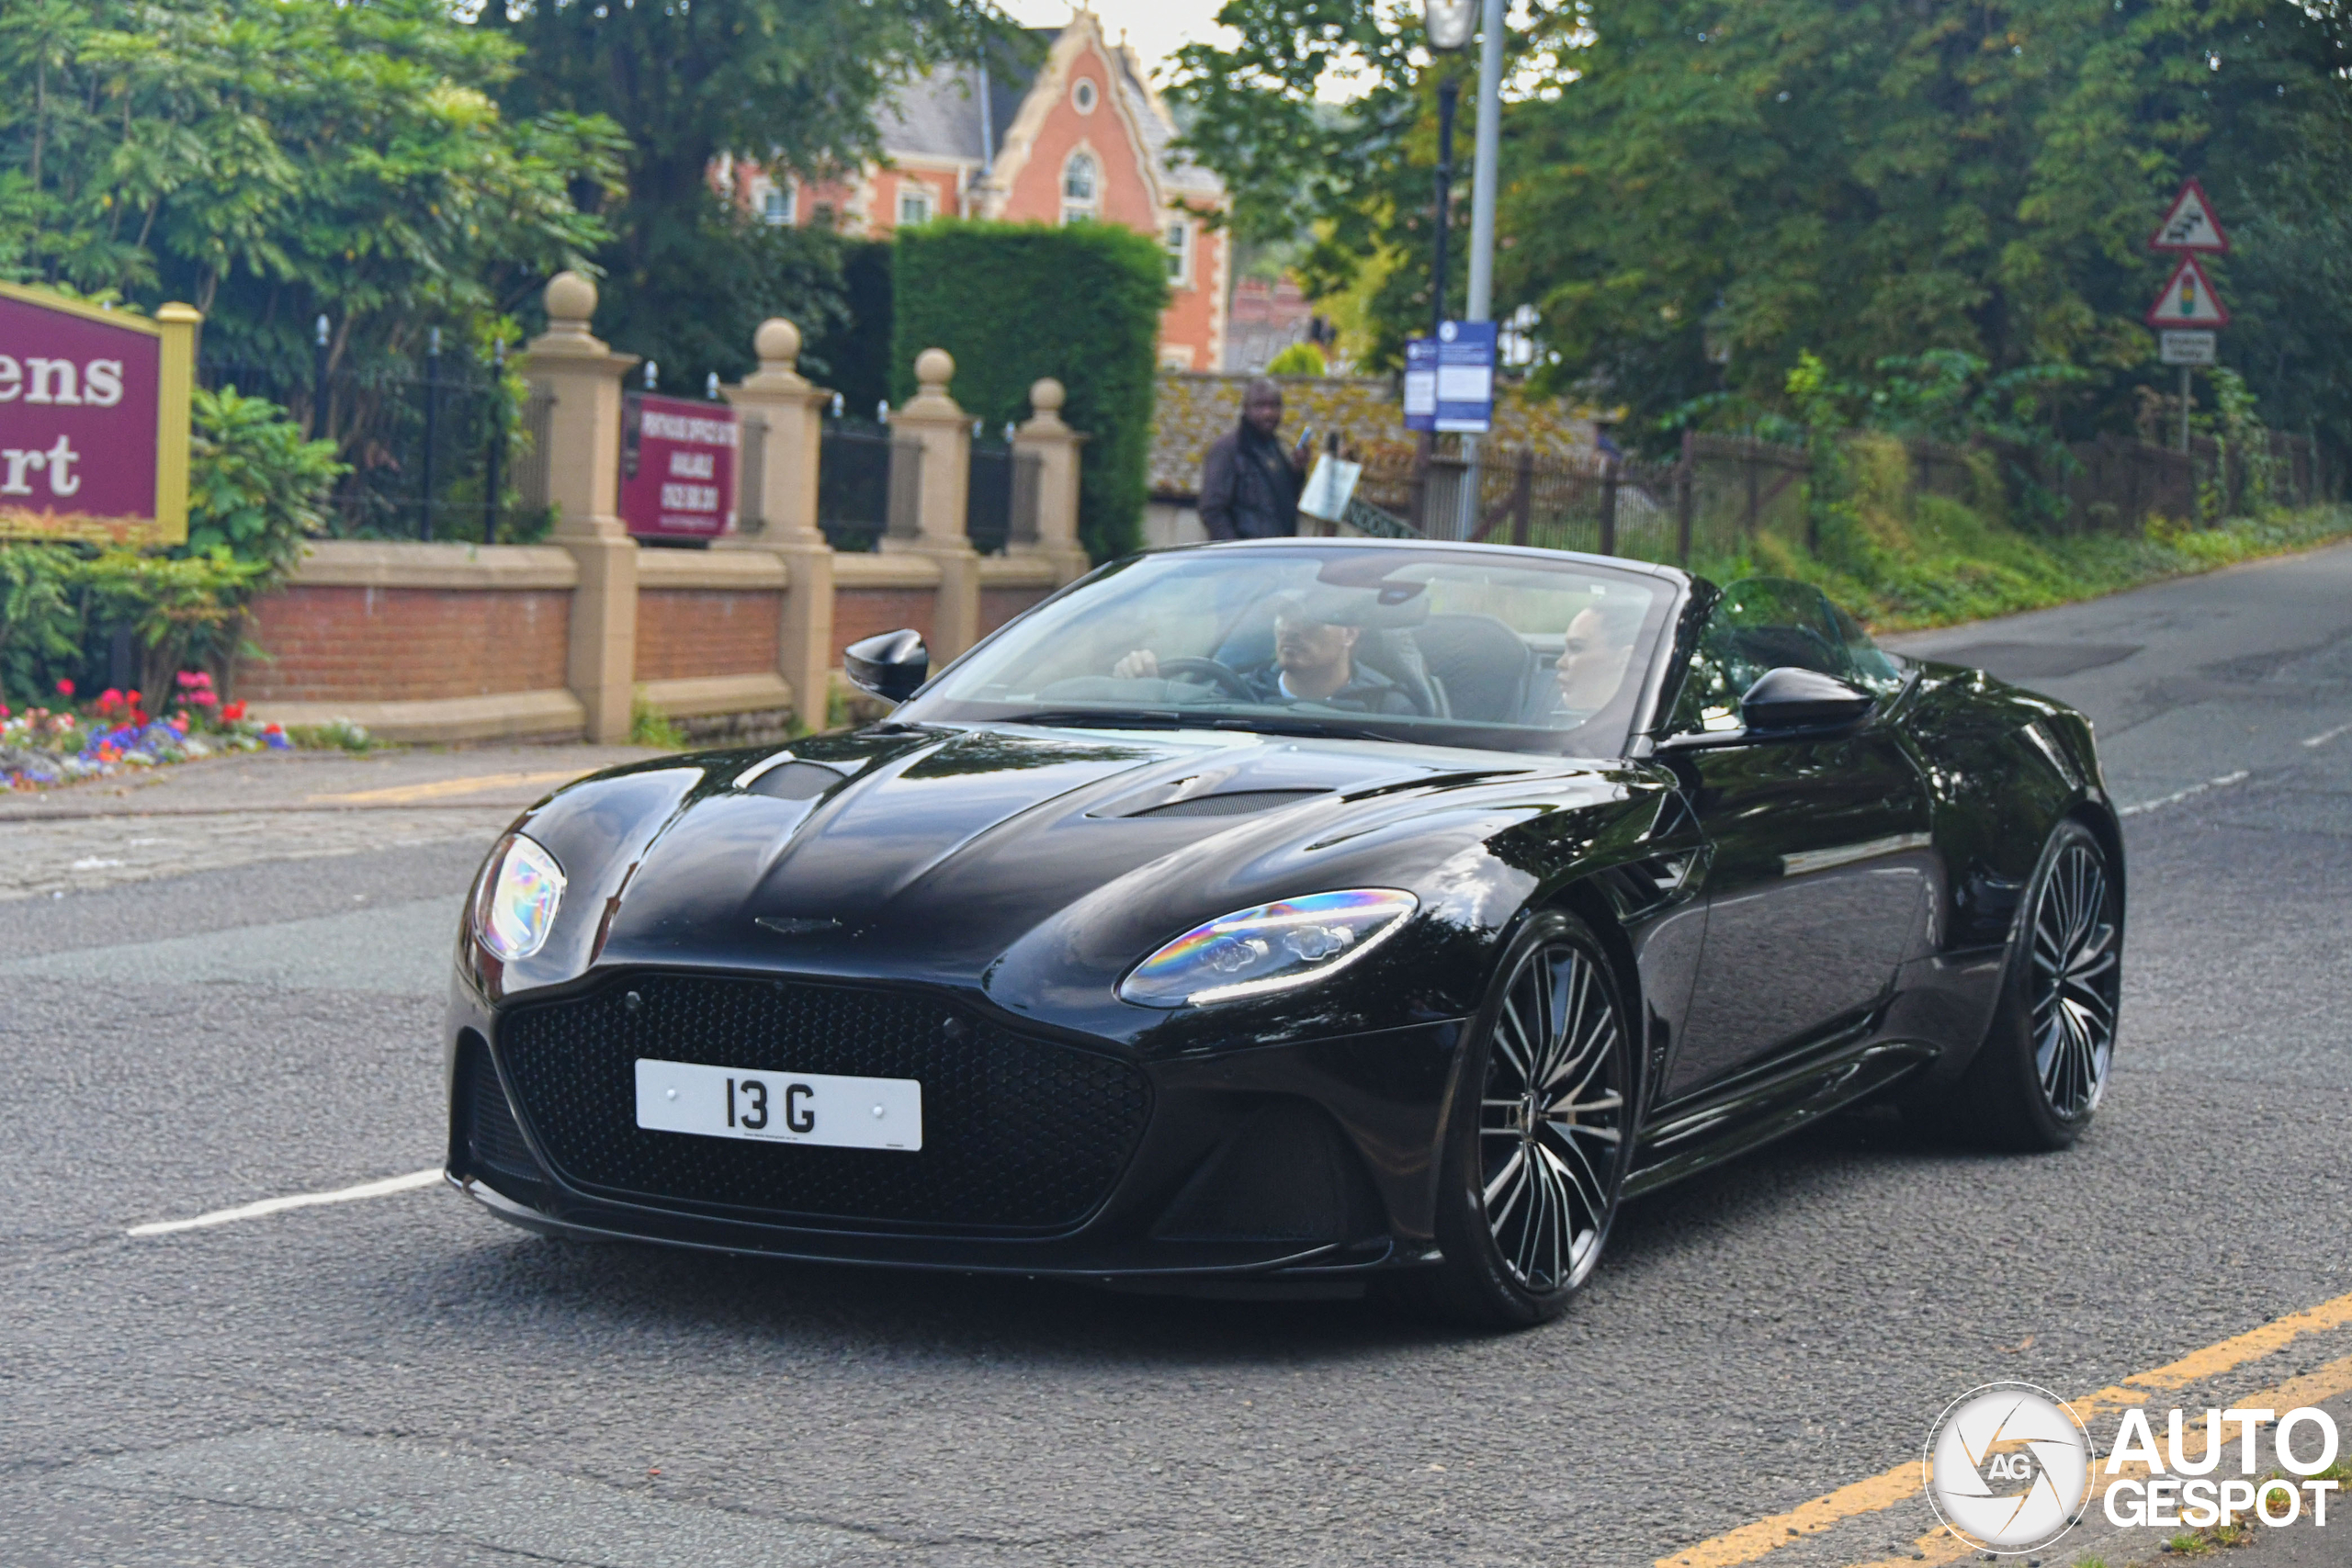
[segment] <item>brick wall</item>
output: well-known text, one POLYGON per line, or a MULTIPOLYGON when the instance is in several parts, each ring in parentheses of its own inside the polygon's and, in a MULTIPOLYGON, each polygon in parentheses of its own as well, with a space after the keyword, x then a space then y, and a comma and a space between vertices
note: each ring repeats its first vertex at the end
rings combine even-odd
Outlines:
POLYGON ((639 682, 773 671, 777 666, 780 593, 716 590, 646 588, 639 593, 635 673, 639 682))
POLYGON ((914 627, 930 639, 936 594, 929 588, 866 588, 837 587, 834 606, 833 639, 836 660, 843 648, 865 637, 904 627, 914 627))
POLYGON ((1044 600, 1054 591, 1049 588, 983 588, 980 592, 978 623, 981 636, 992 632, 1018 615, 1044 600))
POLYGON ((563 688, 571 594, 561 590, 485 591, 295 584, 255 602, 247 637, 271 658, 243 660, 238 666, 233 692, 243 700, 288 702, 428 700, 563 688))

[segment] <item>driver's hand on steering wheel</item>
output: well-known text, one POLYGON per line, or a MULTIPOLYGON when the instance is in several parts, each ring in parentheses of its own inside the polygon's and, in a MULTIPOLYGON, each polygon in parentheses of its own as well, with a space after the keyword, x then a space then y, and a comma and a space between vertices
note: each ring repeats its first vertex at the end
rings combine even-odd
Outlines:
POLYGON ((1133 651, 1119 660, 1113 668, 1113 677, 1123 679, 1155 678, 1159 673, 1156 654, 1153 650, 1146 649, 1133 651))

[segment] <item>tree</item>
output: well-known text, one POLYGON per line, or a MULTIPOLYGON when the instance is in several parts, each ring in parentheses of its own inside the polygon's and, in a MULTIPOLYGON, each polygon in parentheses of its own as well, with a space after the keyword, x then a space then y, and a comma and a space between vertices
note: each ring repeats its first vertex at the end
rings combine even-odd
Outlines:
MULTIPOLYGON (((1731 392, 1744 407, 1788 410, 1788 375, 1810 349, 1839 378, 1868 378, 1881 360, 1950 349, 1982 360, 1995 378, 2032 366, 2068 366, 2092 372, 2070 406, 2074 426, 2131 427, 2135 388, 2158 377, 2142 313, 2165 275, 2143 246, 2177 180, 2194 173, 2231 210, 2241 250, 2214 272, 2238 315, 2223 355, 2250 349, 2266 362, 2245 367, 2273 424, 2300 430, 2314 413, 2352 437, 2352 406, 2326 343, 2352 343, 2352 299, 2333 288, 2352 144, 2352 63, 2340 7, 2265 0, 1541 0, 1514 21, 1515 66, 1505 105, 1497 302, 1539 307, 1540 382, 1586 386, 1624 402, 1650 433, 1698 399, 1731 392)), ((1238 189, 1244 216, 1287 188, 1303 189, 1320 228, 1318 289, 1369 276, 1385 344, 1426 320, 1426 243, 1403 219, 1427 203, 1403 174, 1419 162, 1426 115, 1402 134, 1399 95, 1427 96, 1403 50, 1410 17, 1371 0, 1235 0, 1223 16, 1246 36, 1238 51, 1188 50, 1182 85, 1200 109, 1193 144, 1238 189), (1376 84, 1351 128, 1363 144, 1317 130, 1310 100, 1334 62, 1365 61, 1376 84)))
POLYGON ((439 0, 31 0, 0 18, 0 73, 33 90, 0 98, 0 276, 145 303, 182 298, 206 311, 204 358, 287 389, 306 424, 348 450, 368 439, 370 411, 364 399, 311 408, 311 321, 328 316, 330 369, 363 371, 412 362, 432 327, 452 330, 461 344, 484 342, 535 282, 603 243, 605 229, 573 200, 616 179, 618 134, 609 122, 555 110, 520 121, 504 117, 490 95, 514 69, 514 45, 453 22, 439 0))
POLYGON ((710 369, 730 376, 751 368, 750 337, 760 318, 780 312, 795 316, 813 338, 838 319, 841 256, 831 235, 811 229, 770 229, 734 210, 713 187, 709 171, 726 154, 808 176, 859 165, 877 152, 876 116, 890 89, 936 62, 974 56, 1001 27, 987 0, 866 0, 851 6, 820 0, 695 0, 695 4, 587 5, 536 0, 492 0, 479 12, 478 29, 520 41, 525 67, 503 92, 508 109, 526 118, 554 112, 603 115, 629 129, 625 192, 603 206, 615 239, 597 257, 612 281, 602 292, 597 330, 622 347, 661 361, 666 382, 695 384, 710 369))

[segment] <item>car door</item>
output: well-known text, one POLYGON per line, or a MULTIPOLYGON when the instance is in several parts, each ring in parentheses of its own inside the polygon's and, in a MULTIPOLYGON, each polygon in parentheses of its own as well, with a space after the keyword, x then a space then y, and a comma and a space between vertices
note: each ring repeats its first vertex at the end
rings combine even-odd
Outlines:
POLYGON ((1710 847, 1706 935, 1683 1037, 1667 1075, 1668 1100, 1820 1041, 1862 1016, 1886 994, 1928 912, 1929 801, 1924 783, 1883 712, 1903 683, 1901 673, 1815 588, 1767 578, 1733 586, 1705 621, 1658 755, 1678 773, 1710 847), (1768 669, 1791 666, 1818 671, 1882 699, 1864 721, 1829 733, 1749 737, 1739 726, 1738 697, 1768 669))

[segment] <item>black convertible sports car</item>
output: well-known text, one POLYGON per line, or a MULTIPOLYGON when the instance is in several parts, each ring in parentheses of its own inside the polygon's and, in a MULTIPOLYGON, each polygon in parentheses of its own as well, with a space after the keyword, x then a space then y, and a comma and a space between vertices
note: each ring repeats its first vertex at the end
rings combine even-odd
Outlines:
POLYGON ((1113 563, 1020 616, 930 680, 919 636, 895 632, 850 649, 851 678, 899 705, 886 722, 774 748, 684 754, 583 778, 526 811, 486 861, 459 939, 449 1025, 450 1179, 505 1219, 537 1229, 809 1258, 1090 1278, 1194 1290, 1355 1288, 1376 1278, 1463 1317, 1508 1325, 1555 1314, 1594 1267, 1621 1202, 1875 1094, 1975 1138, 2027 1149, 2066 1145, 2093 1116, 2109 1071, 2119 986, 2123 870, 2116 819, 2081 716, 1975 671, 1889 656, 1812 587, 1765 579, 1721 588, 1673 569, 1548 551, 1416 542, 1277 540, 1170 550, 1113 563))

